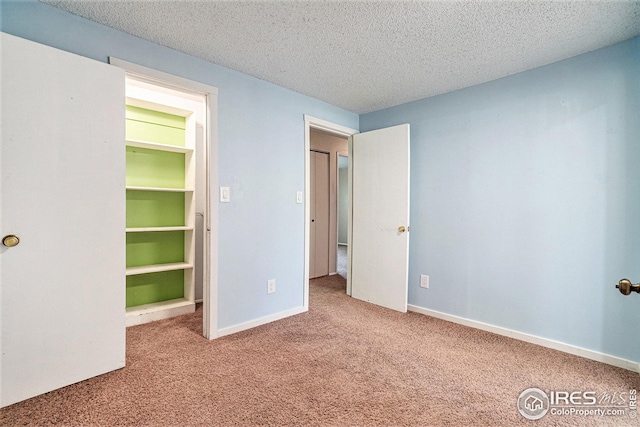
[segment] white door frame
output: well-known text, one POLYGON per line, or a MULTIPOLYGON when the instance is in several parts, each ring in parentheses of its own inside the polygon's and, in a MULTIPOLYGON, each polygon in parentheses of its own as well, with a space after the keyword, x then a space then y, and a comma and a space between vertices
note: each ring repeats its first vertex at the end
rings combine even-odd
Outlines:
POLYGON ((203 293, 203 336, 208 339, 213 339, 219 337, 217 324, 218 288, 218 220, 217 197, 211 197, 211 191, 218 188, 218 176, 217 172, 218 158, 218 135, 217 88, 201 83, 166 73, 116 58, 109 56, 109 63, 124 69, 127 75, 154 84, 186 92, 201 94, 205 96, 206 102, 206 122, 205 147, 207 152, 205 190, 206 203, 205 222, 206 235, 203 241, 204 276, 203 293))
MULTIPOLYGON (((305 201, 304 247, 304 284, 303 301, 304 311, 308 310, 309 304, 309 265, 310 243, 310 129, 317 129, 337 135, 349 138, 349 171, 351 162, 351 136, 358 133, 360 131, 304 114, 303 114, 305 135, 304 138, 304 159, 305 181, 304 187, 305 201)), ((349 274, 351 264, 348 260, 348 267, 347 294, 351 294, 349 274)), ((348 227, 350 231, 351 211, 351 204, 349 210, 348 227)), ((349 192, 351 192, 351 173, 349 172, 349 192)), ((350 256, 350 250, 348 249, 348 259, 350 256)))

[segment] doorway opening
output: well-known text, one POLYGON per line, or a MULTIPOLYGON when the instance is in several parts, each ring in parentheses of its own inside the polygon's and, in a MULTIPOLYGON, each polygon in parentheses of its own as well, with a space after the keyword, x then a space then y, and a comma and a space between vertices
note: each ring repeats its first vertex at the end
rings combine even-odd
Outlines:
MULTIPOLYGON (((347 159, 346 174, 347 202, 342 202, 344 208, 346 203, 347 224, 351 207, 349 203, 349 172, 348 155, 350 143, 349 138, 359 131, 305 115, 305 266, 304 289, 304 307, 308 310, 309 296, 309 279, 338 273, 340 246, 343 250, 349 246, 339 245, 339 206, 340 158, 347 159), (328 216, 327 225, 318 226, 317 213, 328 216), (318 192, 318 178, 329 183, 318 192), (318 197, 329 207, 318 210, 318 197), (317 269, 320 263, 322 269, 317 269), (320 235, 322 239, 315 239, 320 235), (317 240, 321 241, 319 246, 317 240)), ((345 269, 344 276, 347 280, 346 293, 350 295, 350 285, 348 276, 350 255, 347 250, 347 254, 341 258, 345 269)), ((349 232, 347 227, 347 245, 349 232)))
POLYGON ((212 205, 211 190, 217 188, 216 160, 217 156, 217 89, 212 87, 110 57, 110 63, 125 69, 127 143, 127 325, 143 323, 195 311, 195 303, 203 303, 203 336, 210 339, 217 337, 217 232, 217 209, 212 205))
POLYGON ((340 154, 346 155, 348 148, 348 137, 331 133, 316 129, 310 129, 310 208, 311 212, 310 225, 310 279, 337 274, 339 217, 338 211, 339 201, 338 195, 339 191, 338 159, 340 154))
POLYGON ((348 185, 347 268, 346 295, 402 312, 407 312, 408 289, 409 215, 409 181, 410 125, 406 124, 370 131, 363 133, 305 115, 305 251, 304 308, 308 310, 309 298, 310 212, 310 137, 312 129, 348 137, 348 185), (357 210, 354 209, 354 193, 358 200, 357 210))

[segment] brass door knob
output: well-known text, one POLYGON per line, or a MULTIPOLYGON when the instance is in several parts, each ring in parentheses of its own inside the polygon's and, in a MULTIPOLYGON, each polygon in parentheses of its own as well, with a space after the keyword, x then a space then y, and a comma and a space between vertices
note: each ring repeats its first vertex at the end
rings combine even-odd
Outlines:
POLYGON ((9 247, 13 247, 17 246, 20 242, 20 240, 17 236, 10 234, 12 235, 7 235, 3 237, 2 242, 4 246, 9 247))
POLYGON ((626 279, 621 279, 617 285, 616 286, 617 289, 624 295, 629 295, 632 293, 630 292, 635 292, 640 293, 640 284, 632 284, 630 280, 626 279))
POLYGON ((397 228, 398 233, 404 233, 406 230, 404 226, 400 226, 399 228, 398 226, 398 230, 397 228))

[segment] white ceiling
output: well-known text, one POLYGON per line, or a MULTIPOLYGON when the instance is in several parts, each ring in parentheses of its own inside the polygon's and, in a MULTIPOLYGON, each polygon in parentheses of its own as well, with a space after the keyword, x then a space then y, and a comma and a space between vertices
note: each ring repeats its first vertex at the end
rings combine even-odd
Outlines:
POLYGON ((353 112, 364 113, 474 85, 547 64, 622 41, 640 34, 640 0, 620 1, 532 1, 303 1, 107 0, 40 0, 62 9, 139 37, 242 72, 327 102, 353 112))

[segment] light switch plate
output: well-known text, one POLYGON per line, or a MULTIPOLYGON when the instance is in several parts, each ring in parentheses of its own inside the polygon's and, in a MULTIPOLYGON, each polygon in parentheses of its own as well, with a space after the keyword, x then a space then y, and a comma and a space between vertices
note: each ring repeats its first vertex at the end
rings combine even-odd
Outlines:
POLYGON ((230 202, 230 187, 220 187, 220 202, 226 203, 230 202))
POLYGON ((302 191, 297 191, 296 196, 296 203, 299 204, 303 203, 303 195, 302 191))

